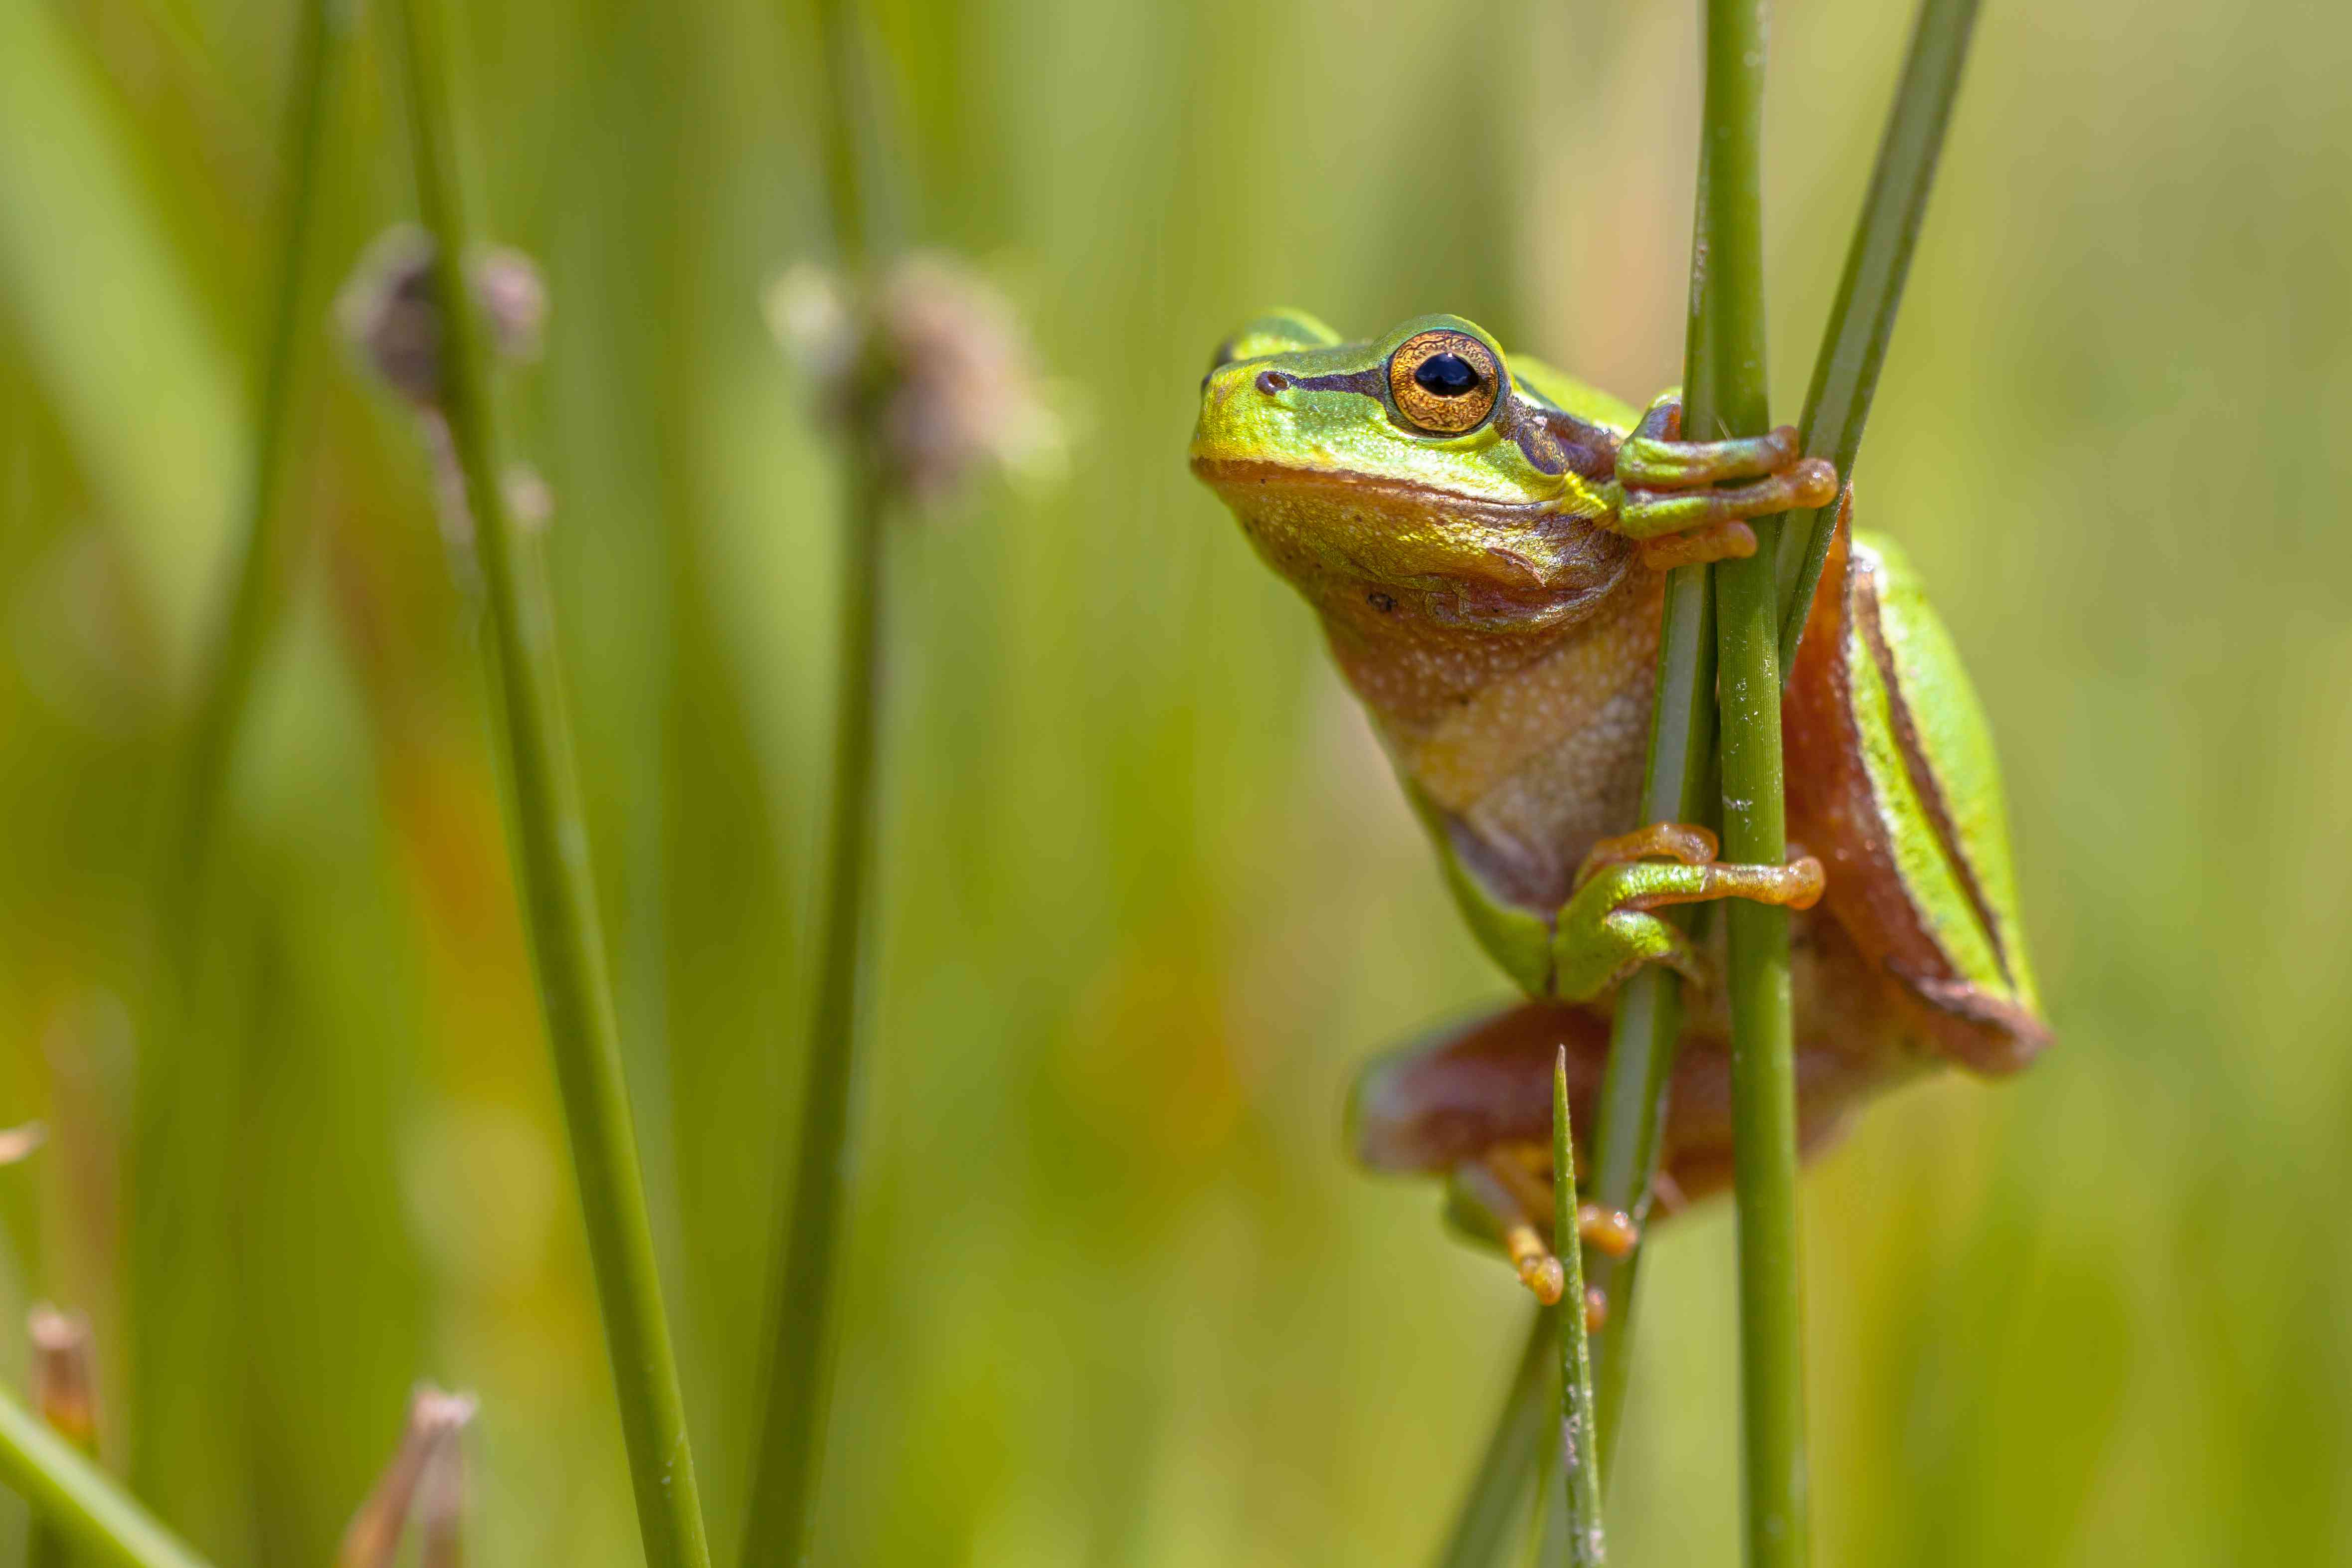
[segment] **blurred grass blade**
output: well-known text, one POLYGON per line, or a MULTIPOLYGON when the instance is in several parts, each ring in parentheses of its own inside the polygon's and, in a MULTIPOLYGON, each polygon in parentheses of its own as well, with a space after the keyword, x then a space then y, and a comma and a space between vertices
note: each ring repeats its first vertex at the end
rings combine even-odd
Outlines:
POLYGON ((1493 1432, 1445 1543, 1436 1561, 1436 1568, 1487 1568, 1502 1561, 1517 1527, 1524 1524, 1530 1480, 1537 1475, 1544 1442, 1550 1369, 1557 1338, 1552 1321, 1559 1309, 1544 1308, 1537 1312, 1493 1432))
POLYGON ((118 1564, 120 1568, 205 1568, 204 1560, 184 1546, 76 1448, 27 1410, 12 1394, 0 1390, 0 1482, 26 1500, 36 1515, 55 1524, 89 1563, 118 1564))
POLYGON ((189 1190, 223 1169, 226 1129, 188 1117, 188 1108, 202 1100, 199 1079, 220 1070, 221 1054, 199 1048, 198 1015, 208 955, 217 951, 219 926, 205 898, 213 838, 224 786, 252 697, 260 659, 279 611, 286 559, 282 476, 314 237, 320 145, 332 70, 342 52, 341 10, 335 0, 299 0, 277 162, 281 177, 264 342, 257 358, 255 423, 247 444, 243 538, 216 632, 196 662, 197 685, 164 815, 162 859, 153 896, 161 960, 148 989, 142 1071, 134 1090, 131 1249, 125 1335, 131 1352, 134 1482, 170 1506, 173 1495, 161 1485, 165 1447, 187 1441, 191 1427, 167 1422, 166 1407, 187 1385, 184 1362, 207 1345, 173 1272, 184 1265, 187 1237, 203 1224, 189 1190))
MULTIPOLYGON (((1790 923, 1786 909, 1736 898, 1726 903, 1740 1318, 1745 1559, 1749 1568, 1802 1568, 1809 1559, 1790 923)), ((1694 267, 1693 293, 1712 371, 1685 398, 1684 434, 1693 439, 1759 434, 1769 427, 1765 377, 1760 160, 1766 47, 1763 0, 1707 0, 1699 201, 1706 249, 1694 267)), ((1715 565, 1724 858, 1732 862, 1779 865, 1786 859, 1775 572, 1780 518, 1756 519, 1756 554, 1715 565)))
MULTIPOLYGON (((1806 455, 1831 460, 1843 482, 1849 483, 1889 342, 1972 36, 1979 0, 1921 0, 1904 68, 1812 377, 1801 425, 1806 455)), ((1837 504, 1790 517, 1779 551, 1781 674, 1786 681, 1834 530, 1837 504)))
POLYGON ((267 338, 260 359, 244 495, 244 536, 220 629, 204 666, 187 744, 183 785, 168 851, 172 857, 164 925, 165 937, 192 951, 186 918, 230 753, 250 698, 262 649, 276 612, 286 559, 280 474, 288 434, 313 234, 320 145, 332 73, 341 56, 342 10, 339 0, 299 0, 278 166, 283 172, 267 338))
MULTIPOLYGON (((866 888, 873 858, 888 497, 874 371, 861 371, 845 423, 832 768, 815 991, 806 1037, 801 1109, 789 1196, 780 1192, 767 1301, 767 1375, 740 1559, 746 1568, 807 1562, 831 1396, 835 1344, 834 1293, 863 1059, 869 918, 866 888)), ((820 0, 816 7, 820 134, 835 256, 856 322, 856 353, 867 356, 873 281, 868 273, 868 199, 862 182, 866 98, 857 13, 848 0, 820 0)))
POLYGON ((163 614, 175 675, 186 663, 245 446, 234 372, 192 292, 142 185, 131 126, 124 124, 93 62, 51 4, 0 5, 0 303, 68 436, 79 468, 116 524, 137 542, 144 591, 163 614))
POLYGON ((662 1299, 600 929, 580 783, 565 715, 553 604, 541 556, 509 515, 478 307, 463 274, 470 229, 464 215, 446 87, 450 75, 437 0, 404 0, 398 7, 419 203, 434 244, 432 297, 440 303, 440 395, 472 519, 490 624, 489 644, 509 784, 514 852, 547 1034, 560 1090, 632 1477, 644 1554, 650 1568, 707 1568, 709 1555, 676 1361, 662 1299))
POLYGON ((1569 1568, 1597 1568, 1607 1559, 1602 1510, 1601 1458, 1594 1440, 1597 1430, 1585 1310, 1585 1291, 1567 1079, 1567 1051, 1562 1046, 1556 1059, 1553 1090, 1554 1250, 1562 1260, 1566 1277, 1562 1303, 1555 1314, 1560 1368, 1560 1484, 1564 1492, 1563 1531, 1569 1568))

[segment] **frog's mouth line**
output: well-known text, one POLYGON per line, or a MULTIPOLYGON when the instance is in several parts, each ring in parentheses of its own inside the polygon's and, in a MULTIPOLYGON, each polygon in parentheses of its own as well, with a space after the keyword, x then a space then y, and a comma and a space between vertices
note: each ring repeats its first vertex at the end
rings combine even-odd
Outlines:
POLYGON ((1375 477, 1348 471, 1285 464, 1260 458, 1230 458, 1197 454, 1190 459, 1193 474, 1222 494, 1273 486, 1336 491, 1376 504, 1384 502, 1397 509, 1429 510, 1500 527, 1538 528, 1553 520, 1583 520, 1558 501, 1507 502, 1408 480, 1375 477))

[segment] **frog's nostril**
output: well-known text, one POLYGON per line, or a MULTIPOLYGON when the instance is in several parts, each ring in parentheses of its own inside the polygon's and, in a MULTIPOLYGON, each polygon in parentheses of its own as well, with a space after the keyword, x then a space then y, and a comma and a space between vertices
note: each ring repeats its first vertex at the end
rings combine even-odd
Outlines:
POLYGON ((1265 395, 1273 396, 1293 385, 1292 378, 1279 371, 1269 370, 1259 372, 1255 379, 1256 389, 1265 395))

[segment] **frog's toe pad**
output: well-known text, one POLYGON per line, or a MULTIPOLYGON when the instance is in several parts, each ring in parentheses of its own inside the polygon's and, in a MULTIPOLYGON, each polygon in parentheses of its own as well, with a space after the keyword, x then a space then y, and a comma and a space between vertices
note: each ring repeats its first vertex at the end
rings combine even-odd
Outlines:
POLYGON ((1565 1268, 1557 1257, 1545 1254, 1539 1257, 1524 1257, 1517 1260, 1517 1266, 1521 1281, 1544 1306, 1555 1305, 1562 1299, 1566 1285, 1565 1268))

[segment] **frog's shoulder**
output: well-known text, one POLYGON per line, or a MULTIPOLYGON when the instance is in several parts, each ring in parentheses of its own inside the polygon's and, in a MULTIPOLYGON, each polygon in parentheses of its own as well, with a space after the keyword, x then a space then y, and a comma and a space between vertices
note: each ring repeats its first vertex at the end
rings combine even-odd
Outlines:
POLYGON ((1514 385, 1538 401, 1589 423, 1601 425, 1621 434, 1631 431, 1639 419, 1638 412, 1614 397, 1533 358, 1518 354, 1507 354, 1507 362, 1514 385))

